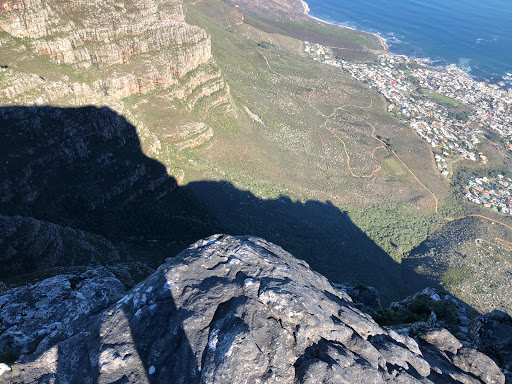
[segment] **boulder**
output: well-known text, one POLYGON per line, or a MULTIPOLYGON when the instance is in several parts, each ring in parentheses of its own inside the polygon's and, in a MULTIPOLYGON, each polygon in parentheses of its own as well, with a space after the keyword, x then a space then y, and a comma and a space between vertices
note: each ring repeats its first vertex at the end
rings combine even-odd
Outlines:
POLYGON ((39 283, 16 288, 7 291, 0 296, 0 350, 5 361, 16 359, 23 361, 37 355, 44 354, 52 347, 63 340, 86 330, 91 320, 122 297, 126 292, 124 285, 111 273, 103 267, 91 268, 80 275, 71 274, 59 275, 45 280, 39 283))
POLYGON ((353 300, 356 306, 363 311, 369 313, 378 311, 383 309, 378 291, 373 287, 368 287, 364 285, 358 285, 356 286, 347 288, 346 291, 353 300))
MULTIPOLYGON (((0 298, 14 309, 16 305, 26 305, 26 312, 31 313, 33 326, 16 325, 24 331, 27 345, 36 346, 22 351, 24 355, 4 372, 12 383, 36 383, 51 382, 74 383, 322 383, 384 383, 388 382, 417 383, 467 382, 504 383, 504 377, 492 360, 483 358, 478 352, 465 348, 451 360, 442 349, 450 349, 442 343, 420 341, 420 345, 413 339, 380 326, 368 315, 357 309, 348 295, 334 288, 326 278, 312 271, 306 263, 295 258, 279 247, 259 238, 217 235, 195 243, 176 257, 169 259, 154 273, 100 313, 83 316, 71 306, 68 312, 49 318, 42 316, 39 326, 51 322, 64 324, 51 329, 51 337, 37 343, 37 307, 43 305, 47 311, 59 304, 55 295, 44 300, 47 291, 53 292, 56 286, 67 292, 73 289, 68 277, 57 277, 27 288, 30 298, 9 291, 0 298)), ((120 296, 121 290, 106 289, 118 285, 112 277, 104 276, 104 286, 95 286, 105 304, 120 296)), ((74 289, 81 291, 83 282, 78 282, 74 289)), ((77 303, 83 303, 83 298, 75 293, 77 303)), ((449 339, 447 331, 439 331, 449 339)))
POLYGON ((478 317, 473 320, 471 324, 471 335, 478 350, 491 356, 500 366, 508 371, 512 371, 512 317, 505 312, 496 310, 489 314, 478 317))
POLYGON ((458 350, 462 347, 462 343, 458 339, 445 329, 437 329, 435 330, 431 330, 420 336, 421 339, 432 345, 438 349, 438 350, 448 352, 452 354, 456 354, 458 350))

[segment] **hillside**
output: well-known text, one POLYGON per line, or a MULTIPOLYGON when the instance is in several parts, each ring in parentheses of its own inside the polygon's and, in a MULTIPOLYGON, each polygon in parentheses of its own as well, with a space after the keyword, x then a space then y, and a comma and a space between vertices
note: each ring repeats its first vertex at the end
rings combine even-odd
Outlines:
POLYGON ((464 298, 469 305, 483 313, 497 309, 510 312, 512 305, 509 294, 511 286, 511 272, 512 260, 508 246, 498 239, 507 239, 509 235, 509 230, 493 222, 477 217, 470 217, 446 224, 441 230, 435 233, 413 251, 403 262, 402 271, 410 284, 417 287, 441 285, 458 297, 464 298), (408 273, 414 271, 411 277, 407 277, 408 273))
MULTIPOLYGON (((92 245, 100 241, 113 249, 111 256, 93 263, 142 262, 155 269, 171 253, 176 253, 196 239, 218 232, 261 235, 291 251, 334 282, 375 285, 387 303, 414 291, 424 280, 416 277, 418 270, 402 269, 402 260, 427 245, 426 239, 444 232, 445 220, 435 212, 438 199, 443 216, 461 209, 452 198, 449 182, 438 174, 430 148, 409 127, 387 113, 387 100, 340 70, 314 61, 303 53, 303 39, 333 46, 336 53, 352 60, 371 61, 383 49, 375 36, 319 23, 304 16, 301 1, 217 1, 140 0, 79 2, 47 0, 13 0, 0 5, 0 114, 4 139, 0 147, 5 166, 2 170, 0 213, 15 222, 22 220, 53 229, 54 239, 69 237, 68 227, 92 245)), ((17 255, 51 255, 48 267, 88 264, 91 259, 77 255, 73 246, 52 254, 51 248, 26 253, 16 242, 17 255)), ((466 291, 457 291, 461 299, 473 304, 466 291)), ((447 241, 457 238, 465 227, 459 227, 447 241)), ((509 308, 498 299, 492 307, 509 308)), ((18 267, 19 273, 42 271, 18 267)), ((1 235, 16 240, 21 233, 1 235)), ((483 258, 484 268, 495 268, 483 258)), ((443 274, 431 272, 436 281, 443 274)))

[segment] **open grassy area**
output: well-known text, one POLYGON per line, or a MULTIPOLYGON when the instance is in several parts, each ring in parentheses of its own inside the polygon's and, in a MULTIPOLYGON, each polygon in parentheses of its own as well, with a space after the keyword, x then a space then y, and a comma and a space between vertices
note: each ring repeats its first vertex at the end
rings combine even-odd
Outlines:
POLYGON ((435 92, 429 92, 428 95, 429 98, 442 104, 449 106, 456 107, 460 105, 460 103, 448 97, 435 92))
POLYGON ((390 166, 393 171, 398 175, 402 175, 405 174, 405 171, 402 166, 401 167, 395 159, 391 157, 389 157, 384 160, 386 164, 390 166))

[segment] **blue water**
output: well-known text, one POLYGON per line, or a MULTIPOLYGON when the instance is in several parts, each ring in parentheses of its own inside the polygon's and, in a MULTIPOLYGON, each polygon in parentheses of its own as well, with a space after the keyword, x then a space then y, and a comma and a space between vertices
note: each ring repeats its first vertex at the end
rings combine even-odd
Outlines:
POLYGON ((351 27, 357 29, 380 34, 387 40, 391 52, 414 57, 428 58, 440 64, 455 64, 475 77, 499 80, 507 73, 512 73, 512 0, 306 0, 310 9, 310 15, 326 21, 351 27))

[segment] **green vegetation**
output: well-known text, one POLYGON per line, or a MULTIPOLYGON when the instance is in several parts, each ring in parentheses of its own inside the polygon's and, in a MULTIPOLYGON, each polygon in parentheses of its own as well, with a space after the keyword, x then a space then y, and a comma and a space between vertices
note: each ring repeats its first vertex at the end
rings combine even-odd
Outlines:
POLYGON ((429 98, 439 103, 447 106, 456 107, 460 105, 460 103, 450 98, 435 92, 429 92, 428 95, 429 98))
POLYGON ((440 281, 448 288, 453 288, 463 283, 469 276, 471 272, 470 268, 464 267, 458 267, 454 268, 450 268, 445 271, 442 275, 440 281))
MULTIPOLYGON (((417 99, 424 99, 426 98, 434 101, 447 108, 448 112, 448 117, 457 120, 462 123, 466 123, 469 121, 469 117, 475 112, 471 108, 455 100, 441 94, 424 89, 418 88, 416 92, 411 95, 413 97, 417 99)), ((414 76, 408 74, 408 81, 414 85, 419 86, 419 80, 414 76)), ((428 117, 424 120, 430 121, 431 117, 428 117)))
POLYGON ((384 161, 388 164, 397 175, 403 175, 405 172, 403 168, 399 165, 395 158, 391 157, 387 157, 384 161))
POLYGON ((473 112, 471 111, 465 110, 461 110, 463 111, 449 111, 448 116, 453 119, 457 120, 463 123, 467 123, 469 120, 469 118, 473 112))
POLYGON ((383 204, 368 208, 363 212, 358 212, 355 208, 353 217, 355 222, 366 234, 389 254, 398 262, 428 237, 435 229, 440 227, 443 223, 437 215, 414 212, 403 208, 388 206, 383 204))
POLYGON ((436 301, 426 295, 417 295, 413 300, 404 307, 393 306, 388 309, 378 311, 374 318, 380 325, 390 325, 405 324, 417 322, 427 322, 432 312, 434 312, 439 320, 446 322, 446 324, 454 326, 457 324, 457 312, 455 304, 446 300, 436 301))

